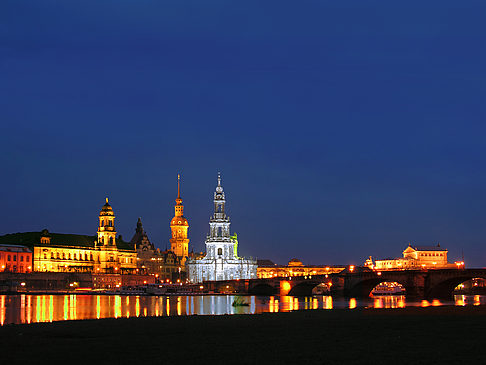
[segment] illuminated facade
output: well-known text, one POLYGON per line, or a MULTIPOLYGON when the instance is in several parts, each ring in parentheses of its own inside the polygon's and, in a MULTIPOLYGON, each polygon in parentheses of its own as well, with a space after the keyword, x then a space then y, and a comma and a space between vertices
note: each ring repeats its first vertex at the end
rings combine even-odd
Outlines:
POLYGON ((285 277, 306 276, 321 275, 325 275, 342 272, 345 268, 345 267, 317 265, 305 265, 299 260, 294 258, 289 261, 287 265, 278 265, 269 260, 258 260, 257 277, 260 278, 285 277))
POLYGON ((175 281, 185 279, 185 274, 182 265, 181 260, 173 251, 161 251, 152 244, 142 226, 141 217, 138 220, 135 234, 130 242, 135 247, 137 254, 137 267, 140 273, 145 273, 155 275, 162 281, 175 281))
POLYGON ((447 259, 447 254, 448 250, 440 247, 440 245, 434 246, 420 246, 414 247, 410 245, 403 251, 403 258, 398 258, 378 260, 373 263, 372 258, 367 259, 364 265, 376 270, 395 270, 418 269, 440 269, 457 268, 459 265, 463 267, 463 263, 449 263, 447 259))
POLYGON ((178 175, 178 196, 176 200, 175 211, 175 215, 171 221, 170 225, 171 231, 171 237, 170 241, 171 245, 171 251, 175 253, 177 257, 181 260, 183 266, 189 254, 188 249, 189 240, 188 237, 188 229, 189 227, 187 219, 183 215, 183 208, 182 201, 180 193, 180 175, 178 175))
POLYGON ((238 257, 237 252, 238 241, 236 235, 230 236, 230 220, 225 211, 225 196, 221 182, 221 178, 218 173, 218 183, 214 196, 214 214, 211 218, 209 223, 210 227, 210 233, 205 241, 206 247, 206 256, 201 259, 191 259, 187 260, 186 265, 189 280, 194 283, 206 281, 241 279, 251 279, 257 277, 257 265, 255 260, 242 258, 238 257))
POLYGON ((107 273, 135 273, 137 266, 137 255, 132 246, 122 240, 120 235, 117 239, 114 221, 115 217, 113 210, 107 200, 99 215, 97 236, 51 233, 46 229, 40 232, 29 232, 4 235, 0 237, 0 243, 21 244, 33 248, 33 271, 50 272, 84 272, 107 273))
POLYGON ((28 273, 32 271, 32 251, 28 247, 19 245, 0 245, 0 272, 28 273))

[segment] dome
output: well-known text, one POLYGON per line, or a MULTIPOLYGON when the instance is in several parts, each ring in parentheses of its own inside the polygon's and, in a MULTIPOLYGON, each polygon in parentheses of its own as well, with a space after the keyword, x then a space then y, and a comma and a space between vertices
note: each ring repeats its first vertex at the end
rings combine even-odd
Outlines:
POLYGON ((100 215, 114 215, 113 209, 112 208, 108 202, 108 198, 106 198, 106 202, 103 206, 100 212, 100 215))
POLYGON ((188 226, 188 222, 186 218, 182 216, 179 217, 175 216, 171 221, 170 225, 172 226, 176 226, 181 225, 188 226))
POLYGON ((288 263, 288 266, 303 266, 303 264, 299 259, 295 258, 291 259, 288 263))

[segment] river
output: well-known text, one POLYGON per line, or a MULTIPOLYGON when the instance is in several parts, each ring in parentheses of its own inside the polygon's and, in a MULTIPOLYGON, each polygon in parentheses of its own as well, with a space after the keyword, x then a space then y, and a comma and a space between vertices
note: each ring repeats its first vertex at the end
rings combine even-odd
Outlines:
POLYGON ((401 308, 409 306, 474 305, 486 305, 486 296, 478 295, 471 296, 457 295, 450 301, 433 300, 429 301, 407 301, 404 296, 381 296, 365 299, 357 299, 333 298, 329 296, 295 297, 289 296, 276 297, 252 296, 243 296, 238 298, 247 303, 247 306, 232 306, 236 296, 230 295, 178 296, 132 296, 110 295, 23 295, 0 295, 0 325, 59 321, 130 317, 202 315, 255 314, 270 312, 285 312, 299 310, 329 309, 344 308, 350 309, 359 308, 401 308))

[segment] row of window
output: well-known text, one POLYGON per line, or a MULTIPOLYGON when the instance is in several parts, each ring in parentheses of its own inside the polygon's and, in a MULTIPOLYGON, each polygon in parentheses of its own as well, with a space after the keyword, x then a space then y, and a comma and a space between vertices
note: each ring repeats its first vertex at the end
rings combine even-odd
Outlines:
MULTIPOLYGON (((54 252, 51 252, 50 258, 52 259, 56 259, 71 260, 71 259, 78 260, 78 256, 80 261, 94 261, 93 254, 83 254, 79 253, 79 257, 77 253, 74 253, 71 257, 71 253, 66 254, 64 251, 61 255, 58 251, 55 256, 54 252)), ((44 253, 44 259, 48 260, 47 259, 48 257, 47 253, 44 253)))
MULTIPOLYGON (((17 255, 7 255, 7 261, 17 261, 17 255)), ((20 255, 19 253, 18 257, 20 262, 24 262, 24 256, 25 256, 25 260, 27 263, 28 259, 28 256, 23 255, 20 255)))
POLYGON ((421 253, 420 256, 425 257, 436 257, 440 256, 441 257, 445 255, 442 253, 421 253))
POLYGON ((113 221, 111 220, 101 220, 101 225, 99 226, 103 227, 106 226, 113 227, 113 221))

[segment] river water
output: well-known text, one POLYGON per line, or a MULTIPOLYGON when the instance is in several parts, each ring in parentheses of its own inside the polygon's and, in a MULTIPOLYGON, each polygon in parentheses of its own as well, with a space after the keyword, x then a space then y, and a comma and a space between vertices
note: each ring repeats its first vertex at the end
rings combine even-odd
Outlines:
POLYGON ((285 312, 299 310, 332 309, 339 308, 401 308, 410 306, 473 305, 486 305, 486 296, 477 295, 473 296, 456 295, 453 301, 442 301, 438 300, 413 302, 408 300, 403 296, 381 296, 365 299, 357 299, 333 298, 329 296, 295 297, 289 296, 276 297, 252 296, 237 297, 249 306, 232 306, 236 297, 231 295, 179 296, 132 296, 110 295, 0 295, 0 325, 57 321, 128 317, 204 315, 253 314, 268 312, 285 312))

